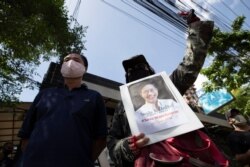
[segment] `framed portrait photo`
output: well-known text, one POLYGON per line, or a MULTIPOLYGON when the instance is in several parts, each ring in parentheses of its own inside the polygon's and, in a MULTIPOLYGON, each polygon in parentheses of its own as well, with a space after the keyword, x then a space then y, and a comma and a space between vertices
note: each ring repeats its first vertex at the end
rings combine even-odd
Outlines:
POLYGON ((180 135, 203 127, 203 125, 195 114, 186 103, 184 99, 165 72, 162 72, 157 74, 134 81, 124 85, 120 86, 121 96, 122 100, 129 123, 132 134, 135 135, 139 133, 144 133, 150 140, 148 144, 152 144, 166 139, 172 137, 180 135))

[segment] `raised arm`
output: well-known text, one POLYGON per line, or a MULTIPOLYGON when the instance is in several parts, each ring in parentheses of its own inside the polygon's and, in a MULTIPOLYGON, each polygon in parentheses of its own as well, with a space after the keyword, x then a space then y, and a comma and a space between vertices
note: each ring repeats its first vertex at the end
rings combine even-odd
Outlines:
POLYGON ((204 63, 207 53, 208 46, 211 39, 214 25, 214 21, 197 21, 190 24, 188 29, 188 33, 187 46, 185 54, 183 60, 173 72, 170 76, 170 78, 177 88, 181 94, 184 94, 187 89, 191 87, 197 78, 198 75, 204 63))

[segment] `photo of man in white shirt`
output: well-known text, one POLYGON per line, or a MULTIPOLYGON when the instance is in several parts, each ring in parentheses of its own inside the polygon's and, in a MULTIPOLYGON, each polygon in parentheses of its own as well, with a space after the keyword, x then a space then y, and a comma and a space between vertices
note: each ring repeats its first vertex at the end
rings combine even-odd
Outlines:
POLYGON ((150 134, 169 128, 185 123, 187 120, 180 104, 178 104, 174 98, 170 96, 169 90, 167 90, 166 86, 161 82, 162 78, 158 77, 159 78, 154 78, 148 79, 138 83, 140 85, 136 88, 139 95, 143 100, 143 104, 139 108, 135 110, 135 116, 138 127, 140 132, 142 132, 146 134, 150 134), (161 94, 161 98, 159 98, 159 94, 161 94), (160 87, 159 89, 156 87, 160 87))

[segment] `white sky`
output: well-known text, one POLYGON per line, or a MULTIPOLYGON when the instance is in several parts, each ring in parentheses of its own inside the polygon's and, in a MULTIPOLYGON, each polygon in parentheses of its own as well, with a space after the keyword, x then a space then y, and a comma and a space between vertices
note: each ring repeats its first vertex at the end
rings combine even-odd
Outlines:
MULTIPOLYGON (((123 83, 125 82, 124 71, 122 64, 122 60, 127 59, 138 54, 144 54, 150 64, 155 70, 157 72, 165 71, 169 74, 174 70, 182 59, 185 48, 185 34, 179 31, 167 22, 148 12, 146 16, 130 7, 120 0, 82 0, 78 13, 77 18, 78 21, 81 25, 89 27, 86 34, 86 43, 85 45, 87 49, 84 53, 89 61, 89 68, 87 72, 112 80, 123 83), (130 15, 120 12, 103 2, 108 2, 129 14, 130 15), (138 21, 138 19, 143 20, 144 23, 138 21)), ((226 8, 220 1, 210 0, 209 2, 214 4, 214 7, 218 8, 225 15, 232 20, 236 17, 235 14, 249 16, 250 12, 248 7, 242 5, 239 0, 230 0, 226 1, 227 5, 231 7, 235 13, 226 8)), ((39 90, 24 90, 20 97, 20 101, 32 101, 39 90)), ((38 69, 39 76, 35 77, 36 80, 41 82, 45 73, 46 73, 49 63, 43 63, 38 69)), ((69 10, 69 14, 72 16, 77 0, 66 0, 66 5, 69 10)), ((199 89, 204 78, 201 77, 197 82, 197 86, 199 89)), ((218 12, 214 9, 211 9, 214 13, 218 12)), ((247 0, 241 0, 247 4, 247 0)), ((249 18, 247 21, 250 24, 249 18)), ((125 0, 131 2, 133 1, 125 0)))

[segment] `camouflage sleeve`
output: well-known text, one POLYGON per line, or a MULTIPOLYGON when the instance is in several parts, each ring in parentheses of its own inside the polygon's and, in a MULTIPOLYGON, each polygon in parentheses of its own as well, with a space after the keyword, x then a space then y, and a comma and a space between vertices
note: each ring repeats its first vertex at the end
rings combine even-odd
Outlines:
POLYGON ((213 28, 214 26, 214 22, 212 21, 199 21, 191 24, 188 29, 188 33, 187 46, 185 54, 183 60, 170 76, 170 78, 177 88, 181 94, 184 94, 187 89, 192 86, 196 79, 204 63, 206 56, 209 43, 212 37, 213 28))
POLYGON ((134 155, 130 150, 128 146, 128 142, 127 137, 131 136, 131 132, 129 127, 127 118, 125 114, 124 108, 122 104, 123 103, 119 103, 113 117, 112 122, 107 140, 107 145, 109 152, 110 157, 116 166, 122 167, 129 166, 131 166, 127 164, 133 164, 134 159, 135 161, 135 157, 134 155))

